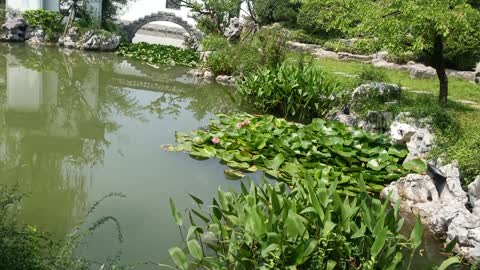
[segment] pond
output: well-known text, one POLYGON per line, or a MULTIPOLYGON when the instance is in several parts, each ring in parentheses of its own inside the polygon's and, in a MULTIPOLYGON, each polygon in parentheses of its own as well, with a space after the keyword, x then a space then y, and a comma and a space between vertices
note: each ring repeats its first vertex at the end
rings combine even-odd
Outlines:
MULTIPOLYGON (((193 130, 206 125, 213 114, 245 110, 231 89, 220 85, 197 82, 187 75, 185 68, 156 68, 111 54, 64 51, 57 48, 31 48, 21 45, 0 44, 0 183, 15 185, 28 196, 22 203, 18 213, 20 222, 33 225, 61 240, 80 222, 84 220, 90 206, 107 193, 116 192, 125 194, 127 198, 111 198, 101 203, 87 219, 89 224, 105 216, 112 216, 119 222, 124 242, 118 242, 118 232, 114 224, 110 223, 98 229, 77 252, 92 261, 104 261, 121 257, 120 262, 128 264, 149 261, 169 264, 168 248, 182 244, 178 229, 174 224, 169 206, 169 198, 173 198, 180 210, 194 206, 188 194, 192 194, 206 201, 211 201, 219 186, 226 188, 239 188, 239 182, 228 180, 222 171, 226 168, 216 160, 198 161, 185 154, 161 151, 161 144, 175 143, 175 132, 193 130)), ((429 235, 422 256, 416 259, 416 265, 422 268, 441 259, 439 241, 429 235)), ((146 265, 137 269, 157 269, 146 265)), ((260 177, 254 175, 256 182, 260 177)))
POLYGON ((183 209, 193 206, 188 192, 210 202, 219 187, 238 187, 239 183, 225 179, 222 166, 217 160, 197 161, 185 154, 164 152, 160 145, 175 142, 175 131, 188 131, 204 126, 215 113, 240 110, 238 100, 230 89, 216 84, 194 83, 183 68, 158 69, 109 54, 92 54, 69 51, 60 51, 56 48, 32 49, 22 45, 2 45, 0 62, 0 183, 18 184, 20 191, 29 194, 21 206, 20 221, 51 233, 58 239, 64 238, 87 213, 89 206, 106 194, 116 192, 124 193, 127 198, 112 198, 102 203, 88 219, 90 223, 104 216, 112 216, 119 221, 124 239, 123 243, 118 242, 115 226, 108 224, 97 231, 78 252, 94 261, 103 261, 121 254, 121 262, 130 263, 148 261, 166 262, 169 248, 180 243, 178 228, 174 224, 169 206, 169 197, 174 198, 178 208, 183 209))

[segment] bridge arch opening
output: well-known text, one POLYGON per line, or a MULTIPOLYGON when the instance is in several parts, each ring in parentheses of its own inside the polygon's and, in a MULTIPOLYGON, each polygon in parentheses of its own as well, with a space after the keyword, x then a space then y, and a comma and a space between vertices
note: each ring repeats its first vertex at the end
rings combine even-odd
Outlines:
POLYGON ((124 29, 127 35, 128 42, 133 42, 137 34, 147 30, 147 31, 152 30, 161 33, 163 29, 166 35, 170 35, 177 36, 181 35, 185 39, 189 39, 184 42, 190 46, 195 47, 201 39, 201 33, 192 25, 174 13, 166 12, 157 12, 143 17, 124 25, 124 29))

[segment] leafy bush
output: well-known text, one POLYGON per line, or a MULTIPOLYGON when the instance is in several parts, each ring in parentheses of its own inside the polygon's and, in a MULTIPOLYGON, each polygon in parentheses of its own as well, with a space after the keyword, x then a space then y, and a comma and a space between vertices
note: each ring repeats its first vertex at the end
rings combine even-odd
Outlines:
POLYGON ((299 65, 286 63, 279 67, 271 69, 264 69, 257 74, 253 74, 245 78, 245 80, 239 83, 237 88, 239 93, 243 96, 257 108, 263 112, 271 113, 284 117, 290 117, 297 120, 304 121, 308 121, 316 117, 324 117, 334 108, 343 104, 342 91, 342 85, 331 75, 324 72, 318 67, 310 65, 299 65))
POLYGON ((275 67, 279 65, 286 59, 288 51, 287 46, 288 32, 282 29, 278 26, 263 28, 255 34, 253 38, 247 39, 239 44, 224 44, 223 48, 219 48, 222 42, 219 40, 207 39, 207 45, 214 47, 219 49, 211 54, 207 60, 206 65, 215 75, 229 75, 244 76, 259 70, 264 67, 275 67))
POLYGON ((23 12, 23 16, 30 26, 42 27, 43 31, 47 34, 49 41, 56 41, 60 36, 63 30, 63 25, 61 21, 64 16, 60 13, 55 11, 39 10, 30 10, 23 12))
POLYGON ((390 81, 387 74, 383 69, 377 68, 375 68, 372 64, 371 66, 365 67, 357 74, 358 76, 358 80, 359 84, 373 82, 388 82, 390 81))
MULTIPOLYGON (((399 204, 390 209, 388 201, 382 202, 368 195, 362 177, 358 179, 359 194, 354 197, 344 197, 334 189, 341 180, 337 178, 330 178, 330 188, 322 181, 315 181, 307 175, 302 183, 294 182, 291 189, 284 184, 271 185, 266 183, 256 187, 252 182, 249 189, 242 184, 242 193, 218 191, 218 198, 213 200, 213 209, 204 205, 203 201, 192 196, 199 209, 189 210, 191 224, 186 237, 187 254, 177 246, 168 251, 176 265, 181 269, 363 269, 409 269, 412 256, 405 258, 405 255, 415 254, 422 241, 422 226, 418 219, 409 239, 399 233, 404 222, 399 217, 399 204), (207 225, 200 228, 195 219, 203 220, 207 225)), ((182 225, 182 218, 171 199, 172 212, 178 226, 182 225)))
POLYGON ((327 183, 331 180, 341 176, 341 180, 337 187, 340 192, 349 194, 357 192, 358 177, 361 173, 367 183, 367 190, 374 192, 380 192, 384 188, 383 184, 396 179, 413 170, 420 172, 426 171, 425 164, 417 159, 402 166, 402 162, 408 153, 405 147, 395 146, 390 143, 390 139, 385 136, 355 129, 351 130, 346 126, 338 122, 315 119, 310 125, 303 125, 276 118, 272 116, 254 116, 246 114, 239 114, 231 116, 219 115, 219 121, 212 121, 208 129, 197 130, 189 134, 177 133, 178 146, 163 146, 166 151, 186 151, 192 156, 198 158, 210 158, 217 157, 227 164, 231 169, 224 172, 233 177, 243 177, 242 171, 253 172, 259 170, 265 171, 269 176, 274 177, 291 185, 293 179, 302 178, 303 171, 312 175, 315 180, 327 183))
POLYGON ((308 0, 303 3, 300 9, 297 21, 299 27, 310 33, 319 34, 334 37, 339 37, 346 36, 348 31, 355 26, 359 17, 355 14, 359 11, 350 6, 354 1, 330 0, 308 0))
POLYGON ((139 43, 129 44, 123 44, 119 49, 117 53, 123 56, 130 57, 153 64, 158 65, 170 65, 174 66, 176 65, 189 66, 189 67, 197 65, 199 61, 199 57, 197 53, 190 49, 183 49, 172 46, 168 46, 155 44, 150 44, 143 42, 139 43))
POLYGON ((202 44, 204 51, 218 51, 224 49, 229 46, 229 44, 227 40, 222 36, 218 34, 212 34, 203 38, 202 43, 202 44))

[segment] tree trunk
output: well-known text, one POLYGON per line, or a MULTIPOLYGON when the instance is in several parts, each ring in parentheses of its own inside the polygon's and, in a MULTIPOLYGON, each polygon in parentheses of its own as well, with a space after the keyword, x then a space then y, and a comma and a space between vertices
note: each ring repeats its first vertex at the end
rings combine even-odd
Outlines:
POLYGON ((446 73, 446 70, 444 58, 444 54, 443 37, 440 35, 436 35, 434 43, 434 51, 432 59, 433 65, 436 71, 439 81, 440 86, 439 97, 439 101, 442 106, 444 106, 447 104, 448 94, 448 77, 446 73))

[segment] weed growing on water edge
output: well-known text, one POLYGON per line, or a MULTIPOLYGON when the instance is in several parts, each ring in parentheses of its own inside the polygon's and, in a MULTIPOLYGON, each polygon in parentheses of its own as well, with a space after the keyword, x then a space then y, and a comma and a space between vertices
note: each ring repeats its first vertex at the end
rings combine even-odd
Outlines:
MULTIPOLYGON (((200 269, 288 269, 292 267, 298 269, 397 269, 402 266, 411 269, 411 256, 404 256, 416 253, 422 241, 422 226, 418 219, 409 239, 399 234, 404 221, 399 216, 399 202, 393 208, 388 207, 389 201, 381 202, 369 195, 361 176, 358 180, 359 193, 351 197, 340 194, 336 189, 338 182, 333 182, 328 188, 322 180, 317 182, 306 172, 306 177, 301 183, 293 181, 290 188, 282 183, 271 185, 265 182, 258 186, 252 183, 247 188, 242 182, 240 194, 234 191, 227 192, 219 189, 217 198, 213 199, 213 208, 207 208, 203 201, 191 195, 198 208, 188 210, 188 216, 191 224, 186 233, 186 250, 175 246, 169 250, 172 260, 181 269, 192 267, 200 269)), ((176 224, 182 224, 182 217, 173 203, 170 203, 176 224)), ((449 264, 458 263, 458 260, 445 263, 449 264)))
MULTIPOLYGON (((35 228, 30 226, 19 226, 15 219, 15 213, 18 209, 22 199, 27 195, 20 194, 17 189, 6 186, 0 186, 0 255, 0 265, 2 269, 17 270, 84 270, 91 269, 95 265, 82 258, 74 257, 74 251, 85 239, 99 228, 109 222, 113 222, 118 232, 118 241, 123 241, 119 223, 115 218, 110 216, 101 218, 96 221, 85 230, 80 229, 84 222, 76 227, 67 237, 63 242, 56 242, 52 241, 49 235, 41 232, 35 228)), ((116 197, 126 197, 120 193, 110 193, 103 197, 90 208, 84 220, 91 214, 101 202, 109 198, 116 197)), ((109 263, 99 264, 97 269, 108 270, 124 269, 115 261, 109 263)))

